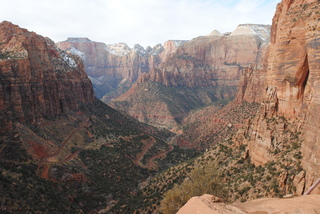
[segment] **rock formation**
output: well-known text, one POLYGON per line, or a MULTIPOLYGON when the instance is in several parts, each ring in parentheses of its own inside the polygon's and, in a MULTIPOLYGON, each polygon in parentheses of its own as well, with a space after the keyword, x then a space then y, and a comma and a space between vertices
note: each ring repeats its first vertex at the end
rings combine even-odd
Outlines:
POLYGON ((101 210, 110 213, 127 213, 121 210, 129 205, 124 198, 132 196, 136 197, 137 189, 141 183, 158 171, 162 171, 172 165, 176 165, 179 159, 185 157, 177 153, 175 148, 165 142, 174 135, 166 130, 160 130, 139 122, 131 117, 126 116, 113 109, 94 97, 92 85, 84 70, 81 59, 57 48, 55 44, 49 39, 28 31, 8 22, 1 22, 0 27, 0 135, 0 209, 2 213, 97 213, 101 210), (168 161, 163 157, 172 153, 181 157, 176 160, 172 159, 168 161))
POLYGON ((243 203, 234 203, 229 205, 222 203, 220 199, 211 195, 205 195, 198 197, 193 197, 179 210, 177 214, 192 214, 196 213, 207 214, 235 214, 258 213, 270 214, 273 213, 302 213, 315 214, 320 212, 320 204, 319 206, 320 195, 301 196, 301 197, 285 199, 261 199, 250 201, 243 203))
POLYGON ((186 43, 173 53, 169 55, 165 61, 157 68, 152 69, 149 73, 143 73, 138 79, 136 84, 128 91, 110 103, 115 108, 128 113, 143 122, 158 126, 163 126, 169 128, 180 123, 183 117, 187 115, 190 110, 210 104, 215 101, 223 99, 231 99, 236 95, 237 89, 242 73, 247 72, 247 68, 253 63, 260 63, 264 54, 267 50, 269 39, 270 26, 266 25, 258 25, 248 24, 246 25, 240 25, 231 35, 225 36, 216 31, 206 36, 202 36, 194 39, 186 43), (159 107, 159 100, 163 103, 159 107))
POLYGON ((270 26, 266 25, 239 25, 235 31, 229 36, 224 36, 217 33, 212 33, 206 36, 201 36, 190 41, 183 46, 172 55, 168 59, 159 69, 155 69, 151 72, 142 76, 139 82, 152 81, 160 82, 167 86, 176 86, 203 87, 220 85, 237 86, 244 68, 253 63, 259 62, 265 50, 265 46, 269 43, 270 26))
MULTIPOLYGON (((284 142, 293 140, 293 136, 287 136, 288 131, 293 131, 300 140, 303 160, 302 159, 303 167, 307 170, 306 177, 306 184, 305 188, 309 187, 316 179, 320 177, 319 171, 320 153, 318 146, 320 137, 318 132, 320 119, 319 114, 320 101, 319 96, 320 87, 318 83, 320 75, 319 58, 320 53, 319 44, 320 31, 319 20, 319 2, 315 0, 302 1, 284 0, 278 5, 273 21, 271 35, 271 43, 268 56, 263 69, 257 72, 263 77, 259 80, 265 83, 263 87, 265 89, 262 98, 261 107, 257 116, 253 121, 251 127, 249 145, 250 154, 253 161, 256 165, 263 164, 274 159, 273 151, 282 147, 284 142), (277 120, 276 126, 272 128, 270 124, 273 120, 277 120)), ((319 189, 314 191, 319 193, 319 189)))
POLYGON ((58 49, 53 41, 21 28, 9 22, 4 21, 0 25, 0 106, 1 124, 4 125, 6 120, 16 120, 22 122, 33 124, 40 123, 43 117, 55 117, 61 113, 65 113, 67 109, 77 109, 80 103, 89 103, 93 101, 94 97, 91 83, 84 70, 82 62, 79 58, 58 49))
POLYGON ((107 96, 103 99, 106 101, 118 96, 131 86, 131 84, 135 82, 140 74, 149 72, 152 68, 157 66, 166 59, 167 55, 175 51, 179 46, 183 45, 186 41, 181 41, 175 40, 166 42, 163 47, 160 43, 152 48, 149 46, 145 49, 137 43, 131 50, 125 43, 121 43, 109 45, 99 42, 94 42, 86 38, 69 38, 65 41, 56 43, 58 47, 82 58, 84 62, 85 70, 92 82, 95 90, 95 93, 98 98, 102 98, 107 93, 121 89, 115 95, 107 96))

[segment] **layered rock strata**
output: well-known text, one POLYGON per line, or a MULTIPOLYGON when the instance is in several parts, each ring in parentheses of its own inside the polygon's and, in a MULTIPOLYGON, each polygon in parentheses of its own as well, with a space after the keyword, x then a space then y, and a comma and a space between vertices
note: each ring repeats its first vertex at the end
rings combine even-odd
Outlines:
POLYGON ((259 62, 269 41, 270 26, 266 25, 258 25, 248 24, 246 25, 239 25, 237 29, 229 36, 225 36, 218 33, 212 33, 206 36, 201 36, 190 41, 180 48, 166 60, 166 61, 160 68, 156 69, 149 73, 142 76, 139 81, 141 82, 152 81, 160 82, 167 86, 175 86, 204 87, 222 85, 238 86, 241 74, 250 64, 259 62))
MULTIPOLYGON (((98 98, 102 98, 106 94, 110 92, 115 91, 118 89, 129 88, 137 79, 142 73, 147 73, 154 67, 156 67, 165 60, 168 55, 176 51, 176 49, 185 43, 187 41, 173 40, 168 41, 163 45, 159 44, 152 48, 149 46, 145 49, 137 43, 132 49, 124 43, 122 43, 107 45, 101 42, 96 42, 92 41, 87 38, 69 38, 65 41, 56 43, 58 47, 82 58, 84 62, 85 70, 92 82, 95 89, 95 93, 98 98)), ((106 102, 114 96, 105 97, 106 102)), ((115 96, 117 96, 123 92, 123 90, 118 92, 115 96)))
POLYGON ((45 38, 11 23, 7 21, 0 23, 0 110, 2 125, 7 123, 4 121, 16 120, 22 122, 34 124, 39 123, 43 117, 53 118, 69 109, 77 109, 79 103, 89 103, 95 100, 91 83, 84 70, 82 62, 80 58, 69 54, 57 48, 54 42, 47 38, 45 38))
MULTIPOLYGON (((175 125, 179 125, 183 118, 193 109, 208 105, 218 100, 233 98, 236 94, 242 73, 247 73, 249 67, 253 70, 252 62, 260 65, 263 56, 267 49, 269 41, 270 26, 266 25, 258 25, 248 24, 246 25, 241 25, 230 35, 223 35, 215 31, 206 36, 202 36, 194 39, 186 43, 167 57, 166 61, 156 68, 147 73, 141 75, 131 89, 110 103, 115 108, 128 113, 143 122, 163 127, 171 128, 175 125)), ((251 95, 244 95, 253 97, 259 85, 256 82, 256 86, 252 88, 251 95)))
MULTIPOLYGON (((318 131, 320 120, 319 112, 320 100, 320 85, 318 84, 320 76, 320 57, 319 41, 320 33, 319 16, 320 10, 318 1, 314 0, 302 1, 284 0, 277 6, 277 10, 273 20, 271 36, 271 42, 269 54, 262 77, 266 80, 266 84, 260 110, 257 116, 253 121, 248 136, 250 136, 249 144, 250 154, 253 161, 256 165, 263 164, 274 159, 274 151, 281 148, 284 142, 293 142, 293 136, 287 136, 287 132, 295 132, 296 139, 300 139, 303 166, 307 171, 305 179, 307 188, 320 176, 319 171, 320 153, 319 144, 320 136, 318 131), (276 126, 269 126, 277 119, 276 126)), ((319 193, 319 189, 313 191, 319 193)))

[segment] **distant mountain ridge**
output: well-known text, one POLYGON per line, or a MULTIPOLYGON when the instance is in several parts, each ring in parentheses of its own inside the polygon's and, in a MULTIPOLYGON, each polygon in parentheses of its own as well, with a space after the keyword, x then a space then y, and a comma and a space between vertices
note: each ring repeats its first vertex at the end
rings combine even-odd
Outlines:
MULTIPOLYGON (((116 204, 119 210, 127 205, 126 197, 135 196, 143 182, 156 173, 198 154, 196 150, 189 150, 188 154, 179 150, 176 146, 168 144, 174 134, 166 130, 161 130, 142 123, 113 109, 94 97, 92 84, 86 73, 81 58, 60 49, 50 40, 6 21, 0 24, 0 179, 0 211, 6 213, 97 213, 101 210, 111 210, 116 204)), ((87 45, 90 41, 85 38, 77 42, 87 45)), ((112 213, 126 213, 115 209, 112 213)))
POLYGON ((163 45, 159 44, 153 47, 148 46, 146 49, 137 43, 132 49, 126 43, 109 44, 107 45, 103 43, 91 41, 87 38, 69 38, 65 41, 56 43, 58 47, 72 54, 78 55, 84 62, 85 69, 89 77, 92 81, 96 96, 101 99, 104 95, 105 96, 104 100, 109 100, 118 96, 128 89, 137 79, 142 73, 148 73, 153 67, 157 67, 165 60, 168 55, 176 50, 180 46, 187 42, 182 40, 172 40, 168 41, 163 45))
POLYGON ((223 35, 216 31, 206 36, 201 36, 190 40, 168 56, 166 60, 157 67, 154 67, 150 72, 142 73, 135 84, 126 92, 110 103, 110 105, 117 109, 127 113, 141 121, 157 126, 170 128, 181 123, 182 119, 193 109, 206 106, 220 100, 230 100, 236 95, 241 76, 254 63, 258 63, 262 61, 262 57, 267 49, 270 39, 270 25, 260 25, 248 24, 246 25, 239 25, 233 33, 227 35, 223 35))

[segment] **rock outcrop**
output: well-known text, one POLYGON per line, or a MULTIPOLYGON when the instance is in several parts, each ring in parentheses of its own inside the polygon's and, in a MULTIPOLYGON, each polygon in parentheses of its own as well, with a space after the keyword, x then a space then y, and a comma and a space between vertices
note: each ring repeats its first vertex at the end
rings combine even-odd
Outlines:
MULTIPOLYGON (((206 36, 202 36, 194 39, 186 43, 171 54, 169 54, 166 60, 157 68, 152 69, 149 73, 143 73, 138 79, 131 89, 110 103, 114 108, 128 113, 143 122, 158 126, 171 128, 175 125, 179 125, 182 119, 193 109, 205 106, 211 104, 217 100, 228 99, 235 97, 242 73, 246 73, 252 63, 261 64, 262 57, 267 50, 269 39, 270 26, 266 25, 258 25, 248 24, 246 25, 240 25, 232 34, 227 36, 215 31, 206 36), (159 101, 162 102, 160 107, 159 101)), ((244 95, 254 97, 255 91, 259 86, 260 82, 252 81, 256 86, 252 88, 251 95, 248 94, 244 95)))
MULTIPOLYGON (((315 0, 303 1, 284 0, 278 5, 273 21, 271 35, 271 43, 267 59, 263 69, 257 72, 262 75, 260 81, 265 82, 264 87, 264 92, 259 95, 262 97, 261 107, 257 116, 253 121, 248 136, 250 136, 249 144, 249 148, 252 161, 257 165, 263 164, 274 159, 274 151, 281 148, 284 142, 292 141, 294 136, 288 136, 287 132, 293 132, 301 145, 302 158, 303 168, 307 170, 306 177, 306 189, 320 176, 319 158, 320 156, 319 142, 320 144, 319 126, 320 118, 319 114, 320 100, 320 88, 319 81, 320 73, 319 58, 320 54, 319 43, 320 34, 319 15, 320 11, 319 6, 319 2, 315 0), (273 128, 269 125, 276 120, 277 122, 273 128)), ((249 90, 247 94, 253 94, 249 90)), ((313 191, 319 193, 319 189, 313 191)))
POLYGON ((67 109, 77 109, 80 103, 89 103, 95 100, 91 83, 86 74, 83 67, 82 61, 76 56, 71 55, 57 48, 54 42, 47 38, 45 38, 4 20, 0 25, 0 107, 1 123, 4 128, 5 121, 15 120, 31 124, 40 123, 43 117, 54 118, 61 113, 65 113, 67 109))
POLYGON ((136 190, 139 184, 158 172, 178 163, 180 159, 167 161, 163 156, 172 153, 178 154, 173 146, 165 143, 173 134, 165 130, 160 130, 123 115, 94 97, 92 85, 84 70, 81 59, 57 48, 52 41, 8 22, 2 22, 0 26, 0 168, 0 209, 2 213, 37 213, 41 212, 56 213, 99 213, 99 209, 109 213, 133 213, 133 207, 128 211, 129 203, 118 200, 132 196, 136 198, 136 190))
POLYGON ((222 202, 218 198, 211 195, 205 195, 198 197, 193 197, 179 210, 177 214, 192 214, 196 213, 207 214, 235 214, 258 213, 268 214, 275 213, 302 213, 315 214, 320 212, 320 204, 319 206, 320 195, 313 195, 297 197, 296 198, 280 199, 271 198, 265 199, 261 199, 250 201, 243 203, 235 203, 228 205, 222 202))
POLYGON ((84 62, 85 69, 94 86, 96 97, 101 98, 106 94, 120 89, 117 94, 105 96, 103 100, 107 102, 111 99, 116 97, 121 94, 132 85, 142 73, 147 73, 154 67, 156 67, 165 60, 167 56, 175 51, 179 46, 183 45, 186 41, 182 41, 174 40, 166 42, 164 45, 159 44, 152 48, 149 46, 145 49, 137 43, 132 49, 124 43, 122 43, 107 45, 101 42, 96 42, 92 41, 87 38, 69 38, 65 41, 56 43, 58 47, 82 58, 84 62))
POLYGON ((224 36, 217 33, 212 33, 206 36, 202 36, 191 40, 170 56, 167 60, 159 69, 155 69, 151 72, 142 76, 139 81, 141 82, 152 81, 160 82, 167 86, 175 86, 204 87, 221 85, 238 86, 241 75, 244 69, 253 63, 259 62, 269 41, 270 26, 266 25, 251 25, 239 25, 237 29, 229 36, 224 36))

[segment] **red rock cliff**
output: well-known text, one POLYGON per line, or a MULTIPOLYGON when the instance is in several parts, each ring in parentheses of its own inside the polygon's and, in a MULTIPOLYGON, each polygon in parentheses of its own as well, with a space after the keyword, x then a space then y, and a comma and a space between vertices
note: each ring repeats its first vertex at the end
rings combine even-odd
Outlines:
MULTIPOLYGON (((270 34, 270 26, 262 25, 240 25, 230 36, 224 36, 216 32, 191 40, 167 56, 166 61, 149 73, 142 74, 134 85, 126 92, 109 104, 119 110, 124 111, 139 120, 143 122, 158 126, 170 128, 180 123, 190 110, 210 104, 216 100, 223 99, 233 98, 236 94, 242 72, 247 72, 247 68, 253 63, 260 63, 262 58, 263 53, 267 50, 270 34)), ((240 98, 246 99, 256 93, 254 86, 250 92, 240 98)), ((167 43, 168 48, 174 43, 167 43)), ((258 80, 259 75, 255 76, 258 80)))
POLYGON ((204 87, 220 85, 233 86, 238 86, 241 75, 245 67, 248 67, 251 63, 255 63, 259 62, 267 44, 269 43, 269 34, 270 26, 260 25, 249 25, 239 25, 237 29, 229 36, 225 36, 215 33, 193 39, 184 45, 168 57, 166 61, 159 69, 155 69, 148 74, 143 75, 139 81, 144 82, 149 80, 153 81, 160 82, 167 86, 175 86, 182 85, 192 87, 204 87))
POLYGON ((68 109, 74 109, 78 108, 79 103, 88 103, 94 100, 93 89, 90 81, 84 71, 82 61, 78 57, 70 55, 65 52, 58 49, 52 41, 11 23, 7 21, 0 23, 0 116, 3 123, 12 119, 22 122, 35 124, 40 121, 44 117, 54 117, 64 112, 68 109))
MULTIPOLYGON (((160 43, 153 48, 149 47, 145 49, 137 43, 131 50, 125 43, 121 43, 109 45, 99 42, 95 42, 85 38, 69 38, 65 41, 56 43, 58 47, 71 53, 80 56, 84 62, 85 70, 92 81, 95 88, 96 97, 101 98, 106 94, 122 87, 130 87, 132 83, 134 83, 141 74, 149 72, 153 67, 158 67, 160 63, 164 61, 168 55, 176 50, 179 46, 183 45, 186 41, 167 41, 163 47, 160 43)), ((107 101, 110 98, 106 98, 107 101)))
POLYGON ((320 141, 319 127, 320 121, 320 86, 319 82, 320 78, 320 16, 319 1, 315 0, 301 0, 297 1, 289 0, 284 0, 278 4, 276 13, 273 19, 270 49, 265 71, 266 81, 265 93, 261 107, 258 115, 253 122, 253 129, 249 144, 252 160, 257 164, 262 164, 267 162, 273 160, 273 155, 269 152, 277 147, 281 149, 281 142, 286 139, 292 139, 292 136, 286 136, 287 131, 293 131, 297 134, 302 133, 300 138, 304 140, 301 145, 303 167, 307 170, 306 182, 306 189, 316 179, 320 176, 320 149, 319 145, 320 141), (275 128, 270 128, 270 122, 272 118, 279 118, 282 117, 286 118, 286 122, 279 122, 275 128))
POLYGON ((144 59, 140 54, 130 49, 126 44, 122 43, 111 45, 107 45, 103 43, 99 42, 94 42, 86 38, 68 38, 66 41, 57 43, 57 46, 62 49, 77 55, 81 57, 84 61, 85 69, 88 75, 92 77, 97 78, 104 76, 109 77, 113 77, 117 79, 122 79, 126 78, 131 80, 136 79, 139 74, 145 72, 149 72, 148 63, 148 59, 144 59))

